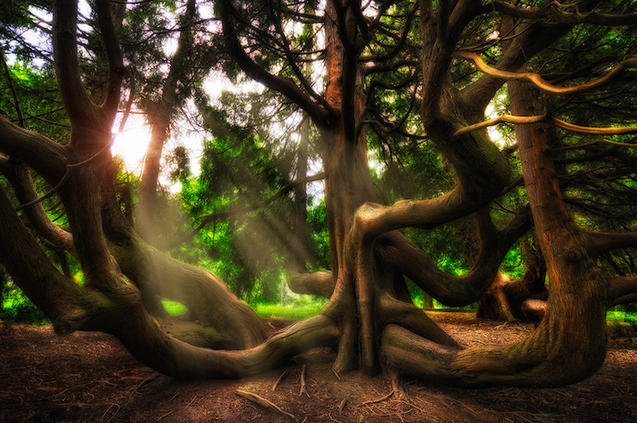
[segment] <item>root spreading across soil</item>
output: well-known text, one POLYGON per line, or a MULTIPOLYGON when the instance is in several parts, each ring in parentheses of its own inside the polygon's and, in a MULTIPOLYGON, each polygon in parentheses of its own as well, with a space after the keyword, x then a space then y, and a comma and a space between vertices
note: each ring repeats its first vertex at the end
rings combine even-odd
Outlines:
MULTIPOLYGON (((279 380, 286 368, 249 379, 221 381, 181 381, 159 374, 135 361, 115 339, 102 333, 75 333, 63 338, 56 337, 50 326, 36 327, 15 325, 0 328, 0 422, 311 422, 597 422, 637 422, 637 340, 634 333, 612 338, 605 363, 598 373, 587 380, 567 387, 537 390, 512 388, 460 389, 425 383, 411 383, 403 396, 392 394, 392 384, 385 376, 369 377, 357 372, 337 374, 330 369, 335 354, 325 349, 313 350, 294 359, 285 376, 279 380), (279 407, 284 413, 263 406, 243 395, 237 395, 237 391, 248 392, 279 407), (305 390, 300 390, 303 379, 305 390)), ((497 345, 521 339, 534 329, 532 325, 476 320, 471 313, 434 312, 431 316, 462 345, 480 344, 497 345)))

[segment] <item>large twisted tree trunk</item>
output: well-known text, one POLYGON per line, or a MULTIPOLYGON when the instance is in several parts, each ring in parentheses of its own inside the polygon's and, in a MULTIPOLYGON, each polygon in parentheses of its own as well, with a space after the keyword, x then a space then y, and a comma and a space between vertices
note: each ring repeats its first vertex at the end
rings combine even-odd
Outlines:
MULTIPOLYGON (((528 196, 540 245, 545 257, 549 279, 549 298, 547 315, 536 330, 526 340, 501 350, 486 351, 481 348, 457 349, 440 347, 426 340, 418 339, 404 329, 393 326, 387 328, 383 336, 382 349, 389 365, 404 373, 465 386, 500 384, 523 386, 555 386, 576 382, 593 374, 603 362, 606 349, 606 327, 605 314, 609 301, 608 281, 600 275, 595 266, 596 262, 589 252, 590 240, 576 225, 564 202, 547 148, 545 127, 538 125, 516 126, 516 132, 528 196)), ((514 82, 509 84, 513 111, 518 115, 534 115, 539 109, 537 102, 538 93, 524 82, 514 82)))
MULTIPOLYGON (((72 236, 52 224, 38 203, 27 207, 27 215, 41 236, 63 249, 72 251, 80 263, 85 276, 85 288, 103 293, 125 292, 122 307, 138 296, 136 288, 123 278, 122 271, 141 291, 150 296, 158 295, 183 302, 195 314, 201 325, 211 328, 213 344, 227 348, 242 349, 260 344, 265 339, 265 327, 255 313, 235 297, 220 279, 204 270, 183 264, 150 247, 136 235, 123 215, 115 196, 113 185, 114 177, 111 156, 107 148, 110 144, 110 132, 115 115, 123 71, 121 54, 115 41, 107 2, 98 2, 97 7, 111 63, 108 96, 101 105, 97 105, 86 95, 79 74, 74 36, 76 29, 76 1, 61 0, 55 3, 55 55, 60 90, 72 123, 72 138, 67 146, 61 146, 43 137, 12 125, 1 116, 0 123, 3 128, 3 143, 4 151, 24 161, 43 176, 53 187, 62 181, 58 187, 72 231, 72 236)), ((21 201, 28 202, 36 197, 31 182, 24 173, 13 178, 12 182, 21 201)), ((91 324, 84 328, 84 321, 68 325, 68 330, 91 329, 91 324)), ((56 312, 47 314, 54 321, 64 319, 56 312)), ((40 272, 44 269, 22 269, 20 273, 40 272)), ((17 283, 29 284, 29 278, 17 277, 17 283)), ((115 328, 127 313, 123 312, 121 318, 112 320, 115 328)), ((20 285, 28 293, 34 291, 27 286, 20 285)))

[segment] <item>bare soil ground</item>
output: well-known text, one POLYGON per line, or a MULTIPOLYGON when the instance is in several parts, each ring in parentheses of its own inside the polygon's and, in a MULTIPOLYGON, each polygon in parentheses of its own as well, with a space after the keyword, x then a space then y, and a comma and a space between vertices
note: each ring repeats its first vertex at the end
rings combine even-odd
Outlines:
MULTIPOLYGON (((597 374, 587 380, 567 387, 548 389, 521 389, 513 388, 459 389, 424 383, 408 385, 408 397, 397 398, 388 379, 382 376, 368 377, 358 372, 336 374, 330 369, 334 354, 324 349, 312 351, 294 359, 288 368, 288 374, 273 391, 273 385, 285 369, 248 379, 223 381, 181 381, 159 374, 135 361, 113 337, 99 333, 76 333, 63 338, 56 337, 50 327, 13 326, 0 328, 0 422, 320 422, 637 422, 637 341, 634 333, 612 338, 606 362, 597 374), (294 417, 279 414, 264 409, 237 395, 236 390, 248 391, 269 400, 294 417), (300 379, 305 364, 308 394, 300 394, 300 379)), ((520 324, 503 325, 498 322, 475 320, 472 314, 435 312, 429 314, 463 345, 477 344, 498 345, 521 339, 533 329, 532 325, 520 324)))

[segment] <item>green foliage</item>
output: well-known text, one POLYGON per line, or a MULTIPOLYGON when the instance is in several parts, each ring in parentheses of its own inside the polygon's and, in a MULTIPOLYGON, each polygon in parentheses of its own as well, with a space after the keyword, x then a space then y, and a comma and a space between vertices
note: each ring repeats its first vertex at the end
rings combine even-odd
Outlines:
POLYGON ((186 306, 179 302, 170 300, 162 299, 162 303, 167 312, 172 316, 179 316, 184 314, 189 310, 186 306))
POLYGON ((281 305, 280 303, 264 302, 256 302, 251 305, 255 311, 260 317, 265 318, 276 316, 277 317, 291 318, 295 320, 302 320, 315 315, 318 314, 325 304, 327 300, 318 297, 302 296, 297 300, 287 305, 281 305))
POLYGON ((183 146, 176 146, 168 156, 166 160, 169 166, 173 169, 170 173, 170 178, 172 182, 185 182, 191 174, 190 165, 190 160, 188 156, 187 149, 183 146))
POLYGON ((325 198, 323 197, 318 204, 308 209, 308 229, 310 232, 314 245, 314 254, 316 258, 316 269, 311 270, 322 270, 330 268, 330 246, 327 219, 325 198))
POLYGON ((30 130, 44 135, 57 142, 64 143, 68 141, 70 134, 69 120, 63 107, 57 89, 57 83, 53 67, 49 65, 38 68, 28 61, 17 61, 9 66, 9 72, 19 104, 15 104, 5 72, 0 72, 0 110, 14 122, 18 124, 18 105, 24 120, 25 127, 30 130))
POLYGON ((607 312, 606 318, 607 318, 610 336, 615 339, 625 339, 631 344, 637 340, 637 308, 635 303, 615 307, 607 312), (622 311, 621 309, 627 306, 634 311, 622 311))
POLYGON ((611 310, 607 312, 607 320, 614 320, 618 321, 629 322, 637 326, 637 312, 628 312, 617 310, 611 310))
POLYGON ((519 279, 523 277, 525 272, 522 260, 521 252, 519 246, 514 246, 507 254, 504 259, 502 263, 501 268, 502 272, 508 275, 513 279, 519 279))
POLYGON ((30 301, 15 284, 6 278, 8 276, 4 273, 4 269, 0 268, 0 282, 2 282, 1 288, 0 321, 16 323, 35 324, 46 324, 48 321, 42 312, 34 305, 30 301))
MULTIPOLYGON (((175 254, 182 259, 203 265, 218 274, 238 296, 250 302, 263 299, 275 301, 279 298, 280 286, 284 279, 293 230, 294 214, 294 196, 288 187, 296 171, 298 135, 298 116, 291 109, 279 107, 280 99, 269 92, 245 92, 223 92, 219 99, 211 100, 204 95, 195 99, 203 125, 213 136, 204 143, 204 150, 200 163, 201 173, 197 176, 181 174, 182 189, 178 197, 183 210, 195 226, 204 218, 210 221, 198 234, 194 242, 180 248, 175 254), (264 111, 278 109, 277 118, 264 116, 264 111)), ((310 211, 307 224, 319 226, 324 223, 324 217, 310 211)), ((329 249, 322 248, 318 266, 329 264, 329 249)), ((325 231, 322 247, 327 246, 325 231)))

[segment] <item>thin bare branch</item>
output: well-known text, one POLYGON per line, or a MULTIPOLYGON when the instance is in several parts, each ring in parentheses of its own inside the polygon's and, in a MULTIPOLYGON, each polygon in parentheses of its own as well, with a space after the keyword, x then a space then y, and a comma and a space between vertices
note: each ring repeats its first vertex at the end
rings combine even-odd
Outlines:
POLYGON ((502 115, 495 118, 491 119, 458 129, 453 135, 457 136, 480 129, 496 125, 502 123, 529 124, 545 122, 547 119, 547 115, 531 116, 514 116, 506 114, 507 115, 502 115))
MULTIPOLYGON (((561 128, 572 132, 584 134, 599 135, 619 135, 626 134, 637 133, 637 127, 612 127, 600 128, 586 127, 572 124, 562 121, 558 119, 552 118, 552 123, 561 128)), ((616 143, 622 146, 631 146, 630 144, 620 143, 616 143)))
MULTIPOLYGON (((525 124, 533 124, 545 122, 551 123, 560 128, 576 133, 594 135, 619 135, 637 133, 637 127, 608 127, 602 128, 588 127, 572 124, 546 115, 524 116, 515 116, 506 114, 500 116, 458 129, 453 135, 458 136, 474 131, 502 123, 525 124)), ((637 145, 611 141, 609 140, 597 140, 596 143, 601 142, 626 147, 637 147, 637 145)))
POLYGON ((252 60, 248 55, 241 44, 233 20, 233 7, 230 1, 223 0, 218 3, 218 7, 226 40, 229 48, 238 64, 245 73, 253 79, 261 83, 267 87, 282 94, 304 109, 312 118, 316 123, 324 123, 329 117, 338 113, 329 106, 325 101, 315 102, 311 96, 303 92, 290 78, 274 75, 268 72, 252 60))
POLYGON ((606 84, 619 74, 625 69, 630 68, 637 67, 637 56, 631 56, 624 58, 619 65, 602 77, 586 83, 569 87, 560 87, 549 83, 536 73, 530 72, 510 72, 494 68, 490 66, 477 54, 465 51, 456 51, 455 55, 462 58, 473 61, 480 71, 489 75, 507 80, 527 80, 534 84, 536 87, 546 93, 553 95, 572 95, 581 94, 598 88, 606 84))
POLYGON ((295 416, 285 411, 275 404, 268 400, 256 394, 249 392, 241 390, 237 390, 236 393, 237 395, 250 401, 270 411, 286 416, 290 417, 294 420, 295 416))
POLYGON ((24 120, 21 109, 20 104, 11 74, 8 66, 6 61, 4 52, 2 48, 0 48, 0 59, 2 62, 3 69, 14 101, 14 107, 18 116, 18 122, 20 126, 24 128, 25 126, 24 120))
POLYGON ((577 149, 590 147, 597 144, 608 144, 621 147, 633 148, 637 148, 637 144, 631 144, 623 142, 618 142, 605 139, 600 139, 587 143, 583 143, 561 147, 551 149, 554 151, 561 151, 573 149, 577 149))

